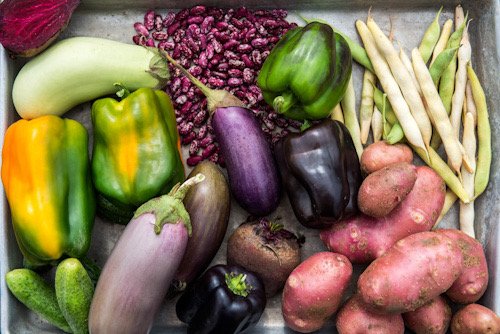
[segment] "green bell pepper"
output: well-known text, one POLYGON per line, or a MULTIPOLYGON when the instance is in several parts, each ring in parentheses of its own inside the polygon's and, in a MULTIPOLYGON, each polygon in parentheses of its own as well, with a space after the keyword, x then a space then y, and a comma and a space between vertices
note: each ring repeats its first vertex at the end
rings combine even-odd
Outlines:
POLYGON ((56 263, 62 256, 83 257, 89 249, 95 214, 94 191, 90 177, 90 165, 88 151, 88 134, 84 126, 76 121, 55 116, 44 116, 31 120, 20 120, 11 125, 6 131, 2 153, 2 180, 10 208, 14 232, 26 266, 33 267, 56 263))
POLYGON ((329 116, 333 109, 340 101, 345 93, 352 69, 352 56, 348 45, 344 38, 333 30, 329 25, 317 22, 312 22, 303 27, 298 27, 287 32, 274 48, 266 59, 259 74, 257 81, 258 85, 262 90, 265 101, 269 104, 279 113, 296 120, 317 120, 329 116))
POLYGON ((97 193, 98 214, 107 219, 114 222, 125 224, 132 218, 134 212, 138 207, 152 198, 167 192, 176 184, 185 180, 185 174, 180 152, 180 140, 176 125, 175 115, 172 103, 169 97, 165 92, 148 88, 141 88, 127 96, 120 101, 110 98, 99 99, 93 103, 91 112, 94 131, 93 155, 91 164, 93 180, 97 193))

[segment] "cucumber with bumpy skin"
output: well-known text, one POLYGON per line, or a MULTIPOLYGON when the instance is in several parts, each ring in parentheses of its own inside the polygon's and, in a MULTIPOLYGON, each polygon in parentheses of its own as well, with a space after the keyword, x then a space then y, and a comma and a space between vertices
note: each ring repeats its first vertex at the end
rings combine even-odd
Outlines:
POLYGON ((160 88, 165 85, 169 77, 168 65, 155 48, 151 48, 119 42, 101 38, 87 37, 72 37, 60 41, 26 63, 15 78, 12 95, 15 108, 21 117, 28 119, 50 114, 60 116, 77 105, 117 91, 115 84, 119 83, 131 91, 143 87, 160 88))
POLYGON ((94 292, 94 286, 87 272, 79 260, 75 258, 69 258, 61 262, 57 268, 55 278, 55 288, 57 300, 62 313, 66 319, 72 330, 76 334, 85 334, 89 332, 88 325, 88 319, 90 306, 94 292))
POLYGON ((43 278, 33 271, 29 269, 21 268, 23 269, 14 269, 6 274, 6 282, 9 289, 17 299, 30 309, 52 324, 66 332, 71 333, 71 329, 62 313, 57 301, 55 291, 43 278))

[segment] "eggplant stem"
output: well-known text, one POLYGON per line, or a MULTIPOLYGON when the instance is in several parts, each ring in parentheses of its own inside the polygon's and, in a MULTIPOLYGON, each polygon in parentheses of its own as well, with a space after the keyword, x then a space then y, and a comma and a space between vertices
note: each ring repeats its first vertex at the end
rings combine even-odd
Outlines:
POLYGON ((170 192, 169 191, 169 195, 177 199, 182 201, 191 187, 201 182, 205 179, 205 175, 199 173, 185 181, 182 185, 178 186, 178 185, 174 186, 170 192))
POLYGON ((235 96, 228 92, 224 90, 220 90, 210 89, 199 80, 195 77, 187 70, 170 56, 166 51, 160 49, 161 54, 171 63, 176 67, 196 86, 200 89, 207 99, 207 104, 210 115, 214 113, 217 108, 228 107, 245 107, 245 104, 235 96))

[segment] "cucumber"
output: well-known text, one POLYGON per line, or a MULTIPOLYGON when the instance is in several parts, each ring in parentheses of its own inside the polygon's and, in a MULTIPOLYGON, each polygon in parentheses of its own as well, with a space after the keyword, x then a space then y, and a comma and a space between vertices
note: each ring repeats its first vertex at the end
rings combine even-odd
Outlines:
POLYGON ((61 262, 56 269, 55 282, 55 290, 58 304, 69 325, 75 334, 89 333, 88 324, 88 319, 90 307, 94 291, 94 286, 87 272, 79 260, 75 258, 69 258, 61 262))
POLYGON ((28 119, 50 114, 60 116, 77 105, 105 95, 116 93, 119 89, 114 85, 118 83, 132 91, 141 87, 161 88, 165 85, 169 77, 168 65, 156 49, 99 38, 89 37, 73 37, 59 41, 24 65, 16 77, 13 86, 12 96, 15 108, 21 117, 28 119))
POLYGON ((9 289, 16 298, 31 310, 55 326, 66 332, 71 333, 71 329, 64 317, 58 304, 54 289, 40 276, 32 270, 23 268, 24 269, 14 269, 6 274, 6 282, 9 289))

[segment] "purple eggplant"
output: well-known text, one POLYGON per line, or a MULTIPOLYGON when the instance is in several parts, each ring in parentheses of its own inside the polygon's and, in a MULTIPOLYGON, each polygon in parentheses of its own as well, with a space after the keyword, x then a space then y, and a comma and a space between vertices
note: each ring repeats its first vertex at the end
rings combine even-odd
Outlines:
POLYGON ((104 333, 109 334, 148 333, 152 326, 156 314, 162 303, 174 276, 183 257, 191 230, 190 218, 182 202, 189 188, 205 179, 201 173, 187 180, 183 185, 174 187, 169 194, 150 200, 137 209, 133 218, 123 232, 106 262, 98 281, 92 302, 89 317, 89 328, 91 333, 96 334, 104 333))
POLYGON ((225 177, 219 168, 215 163, 207 161, 203 161, 192 170, 188 178, 199 173, 205 175, 205 180, 201 183, 196 185, 189 190, 183 202, 187 211, 190 215, 192 228, 192 234, 188 242, 185 254, 173 281, 171 287, 172 292, 179 291, 183 291, 187 285, 200 275, 208 266, 220 247, 225 235, 227 229, 230 211, 230 196, 229 189, 225 177))
POLYGON ((231 191, 236 200, 246 211, 255 216, 266 216, 275 210, 279 203, 281 191, 280 180, 273 154, 253 111, 244 107, 244 103, 225 90, 213 90, 204 85, 173 59, 164 51, 162 51, 164 56, 175 66, 181 70, 204 94, 207 98, 208 109, 212 116, 212 124, 221 152, 226 164, 231 191))
POLYGON ((259 123, 252 111, 241 107, 228 107, 224 108, 217 108, 213 115, 212 124, 223 157, 224 157, 232 193, 238 203, 251 214, 257 216, 264 216, 274 211, 279 203, 280 191, 279 176, 271 149, 262 131, 259 123))

